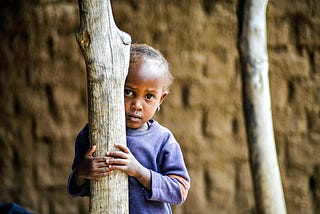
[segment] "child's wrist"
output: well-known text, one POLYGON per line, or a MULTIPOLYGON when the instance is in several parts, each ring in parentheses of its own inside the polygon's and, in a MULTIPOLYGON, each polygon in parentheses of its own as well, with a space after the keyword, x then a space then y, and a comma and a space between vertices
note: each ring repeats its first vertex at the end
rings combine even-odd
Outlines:
POLYGON ((86 179, 81 177, 78 173, 78 168, 75 168, 73 171, 74 180, 76 185, 79 186, 81 186, 85 184, 86 180, 86 179))
POLYGON ((150 170, 142 166, 142 167, 139 171, 139 175, 136 177, 139 182, 145 187, 149 190, 150 188, 151 174, 150 170))

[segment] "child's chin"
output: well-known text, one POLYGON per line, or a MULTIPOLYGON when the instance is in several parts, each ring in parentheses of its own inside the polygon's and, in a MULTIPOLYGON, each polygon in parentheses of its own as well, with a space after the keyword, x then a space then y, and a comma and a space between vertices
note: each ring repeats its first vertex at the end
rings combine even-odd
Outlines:
POLYGON ((129 128, 134 129, 139 129, 141 126, 141 124, 135 123, 127 123, 127 125, 125 125, 129 128))

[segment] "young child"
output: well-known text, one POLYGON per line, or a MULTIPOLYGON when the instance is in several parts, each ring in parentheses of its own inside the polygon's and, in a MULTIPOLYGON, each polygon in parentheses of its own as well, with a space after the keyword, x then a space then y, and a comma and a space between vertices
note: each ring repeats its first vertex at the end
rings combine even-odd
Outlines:
POLYGON ((180 147, 173 135, 168 129, 162 126, 152 118, 156 111, 160 109, 160 105, 168 94, 170 85, 173 78, 169 71, 167 62, 160 52, 147 45, 136 44, 131 46, 129 69, 124 88, 127 146, 116 144, 115 146, 121 151, 107 151, 105 157, 91 157, 97 147, 89 148, 88 131, 88 125, 85 126, 78 135, 75 144, 75 156, 72 168, 73 170, 68 180, 68 191, 73 196, 86 196, 90 194, 89 185, 89 179, 93 179, 107 176, 111 174, 116 170, 120 170, 129 175, 129 214, 172 213, 170 204, 181 204, 185 201, 190 185, 190 179, 185 165, 180 147))

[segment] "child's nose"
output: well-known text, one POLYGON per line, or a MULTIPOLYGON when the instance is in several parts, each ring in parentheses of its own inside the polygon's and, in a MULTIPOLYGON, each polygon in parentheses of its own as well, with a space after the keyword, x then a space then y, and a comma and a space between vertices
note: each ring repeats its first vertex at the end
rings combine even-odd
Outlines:
POLYGON ((131 109, 137 111, 143 110, 142 109, 142 103, 140 99, 136 99, 132 102, 131 109))

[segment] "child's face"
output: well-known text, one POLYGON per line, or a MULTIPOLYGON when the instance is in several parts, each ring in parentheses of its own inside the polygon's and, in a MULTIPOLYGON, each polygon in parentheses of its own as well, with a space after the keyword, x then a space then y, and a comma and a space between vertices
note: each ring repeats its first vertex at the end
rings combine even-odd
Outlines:
POLYGON ((163 84, 164 82, 162 76, 157 72, 157 68, 150 63, 130 63, 129 69, 125 84, 124 94, 125 108, 126 122, 126 126, 133 129, 138 129, 142 127, 148 120, 152 118, 157 108, 163 101, 167 94, 166 92, 163 92, 163 84))

